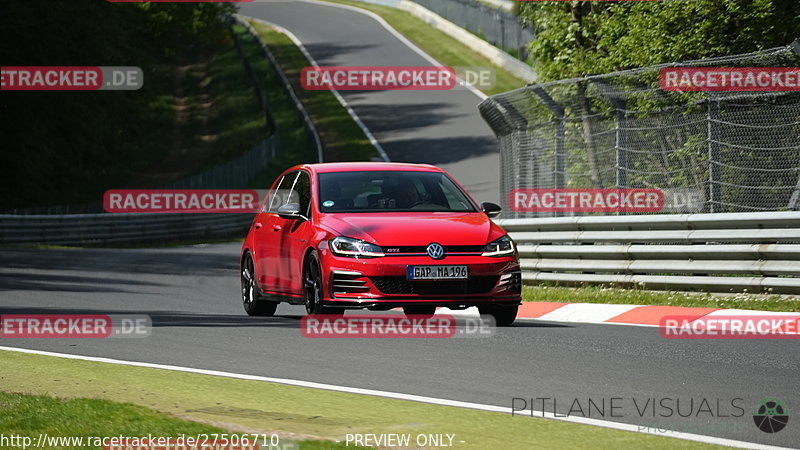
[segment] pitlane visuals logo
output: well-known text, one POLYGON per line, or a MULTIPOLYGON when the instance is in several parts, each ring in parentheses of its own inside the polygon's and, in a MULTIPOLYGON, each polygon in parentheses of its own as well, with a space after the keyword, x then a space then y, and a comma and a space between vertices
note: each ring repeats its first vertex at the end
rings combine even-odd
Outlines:
POLYGON ((753 414, 754 422, 759 429, 766 433, 776 433, 782 430, 787 425, 789 417, 788 409, 778 398, 765 398, 760 401, 753 414))

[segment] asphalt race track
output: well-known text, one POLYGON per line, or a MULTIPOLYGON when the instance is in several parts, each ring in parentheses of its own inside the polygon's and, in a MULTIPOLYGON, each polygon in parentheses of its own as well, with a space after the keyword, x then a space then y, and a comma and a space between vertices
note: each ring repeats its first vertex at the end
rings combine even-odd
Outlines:
MULTIPOLYGON (((451 173, 478 202, 488 201, 499 202, 499 158, 497 141, 491 130, 479 115, 477 106, 481 99, 469 90, 450 90, 446 91, 341 91, 340 93, 378 140, 393 162, 423 162, 438 165, 451 173)), ((301 1, 261 1, 241 5, 240 13, 268 21, 284 27, 297 36, 318 64, 325 66, 431 66, 432 64, 411 49, 372 18, 360 13, 332 6, 301 1)))
MULTIPOLYGON (((598 403, 620 397, 626 404, 622 417, 591 417, 785 447, 798 447, 800 439, 800 347, 797 340, 664 340, 655 328, 628 326, 522 321, 489 337, 465 339, 313 339, 301 337, 299 324, 304 308, 282 305, 274 318, 250 318, 241 309, 238 266, 239 243, 148 249, 0 249, 0 314, 148 314, 154 321, 151 336, 137 339, 0 339, 0 346, 15 347, 334 384, 509 407, 514 397, 556 399, 558 413, 566 413, 577 399, 586 411, 589 400, 598 403), (753 424, 752 413, 760 399, 778 397, 791 410, 787 428, 773 435, 762 432, 753 424), (632 398, 641 406, 648 401, 676 406, 687 418, 661 416, 644 411, 643 417, 629 405, 632 398), (742 417, 721 417, 741 413, 732 403, 744 410, 742 417), (700 407, 704 399, 711 410, 700 407)), ((478 201, 499 201, 499 162, 496 140, 477 112, 478 96, 468 90, 411 92, 341 92, 394 161, 430 162, 449 170, 478 201)), ((428 62, 368 16, 335 7, 299 1, 264 1, 243 5, 240 12, 281 25, 296 34, 319 64, 343 66, 428 66, 428 62)), ((552 411, 552 400, 543 409, 552 411)))
MULTIPOLYGON (((640 406, 648 399, 680 399, 684 415, 689 409, 689 399, 695 398, 694 412, 703 398, 709 402, 714 418, 705 413, 679 422, 695 433, 790 447, 800 444, 800 426, 794 416, 782 432, 767 435, 756 428, 750 414, 763 397, 778 397, 793 411, 799 407, 800 348, 796 340, 664 340, 654 328, 611 325, 567 324, 527 321, 497 332, 493 337, 462 339, 314 339, 301 337, 299 326, 302 308, 281 305, 276 318, 250 318, 242 311, 238 291, 238 244, 217 244, 188 247, 125 250, 105 249, 46 250, 0 249, 0 313, 60 313, 149 314, 153 321, 152 335, 142 339, 0 339, 1 345, 311 381, 511 407, 511 398, 555 398, 560 412, 565 413, 576 398, 584 405, 613 397, 636 398, 640 406), (728 406, 735 400, 745 411, 745 417, 723 418, 717 415, 742 413, 728 406)), ((626 405, 625 417, 605 419, 637 424, 677 428, 675 418, 642 417, 626 405)))

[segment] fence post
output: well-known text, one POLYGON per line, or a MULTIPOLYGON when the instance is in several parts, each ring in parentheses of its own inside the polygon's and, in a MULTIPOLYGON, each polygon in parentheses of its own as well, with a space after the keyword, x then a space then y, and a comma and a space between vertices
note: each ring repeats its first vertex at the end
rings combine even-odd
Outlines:
MULTIPOLYGON (((790 210, 796 210, 800 209, 800 171, 798 171, 798 176, 795 188, 791 195, 789 203, 787 207, 790 210)), ((800 56, 800 39, 796 39, 790 46, 796 55, 800 56)), ((798 155, 798 160, 800 160, 800 151, 798 155)))
POLYGON ((622 106, 617 109, 616 132, 616 139, 615 143, 617 160, 616 161, 617 166, 616 181, 617 188, 628 188, 628 173, 630 166, 630 162, 628 145, 627 126, 627 114, 624 100, 619 100, 622 106))
POLYGON ((708 123, 708 166, 709 176, 708 199, 708 212, 715 213, 721 211, 721 187, 720 183, 721 177, 721 167, 718 163, 720 158, 720 128, 719 124, 720 116, 720 109, 719 100, 709 94, 707 119, 708 123))
POLYGON ((627 103, 625 99, 604 80, 600 79, 592 80, 598 87, 601 93, 609 102, 615 110, 615 147, 616 159, 615 163, 616 169, 616 188, 628 188, 628 172, 630 167, 627 128, 627 103))
POLYGON ((565 143, 566 125, 565 110, 540 86, 533 86, 529 88, 554 115, 556 121, 555 142, 554 187, 560 189, 565 187, 566 183, 566 164, 565 143))
MULTIPOLYGON (((787 207, 788 210, 800 210, 800 170, 798 170, 797 179, 794 189, 790 197, 787 207)), ((800 161, 800 147, 798 150, 798 161, 800 161)), ((797 45, 800 46, 800 44, 797 45)))

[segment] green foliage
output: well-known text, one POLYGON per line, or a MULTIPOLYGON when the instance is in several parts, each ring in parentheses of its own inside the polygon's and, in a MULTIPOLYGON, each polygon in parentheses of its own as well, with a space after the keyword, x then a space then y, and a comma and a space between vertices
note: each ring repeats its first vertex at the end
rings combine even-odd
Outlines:
POLYGON ((797 37, 800 29, 800 4, 794 0, 674 0, 670 1, 622 2, 524 2, 518 6, 520 16, 536 25, 537 37, 530 45, 532 63, 544 81, 563 79, 676 61, 698 59, 756 51, 788 44, 797 37))
POLYGON ((180 56, 219 46, 226 31, 221 19, 232 6, 213 3, 116 3, 92 0, 32 1, 5 3, 0 18, 0 59, 4 66, 140 66, 144 72, 144 85, 141 90, 128 92, 94 91, 5 91, 1 94, 3 150, 0 155, 0 209, 64 203, 81 203, 99 199, 99 194, 109 186, 121 187, 135 175, 164 155, 169 148, 174 119, 170 94, 173 89, 174 68, 180 56))

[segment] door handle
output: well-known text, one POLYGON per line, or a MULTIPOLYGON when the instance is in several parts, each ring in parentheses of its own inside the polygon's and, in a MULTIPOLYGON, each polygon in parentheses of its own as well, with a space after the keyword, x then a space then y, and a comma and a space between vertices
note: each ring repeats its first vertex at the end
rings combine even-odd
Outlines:
POLYGON ((263 225, 259 222, 255 222, 254 225, 254 226, 256 229, 260 229, 262 226, 263 225))
POLYGON ((274 226, 273 224, 273 231, 279 231, 283 228, 279 225, 275 224, 274 226))

